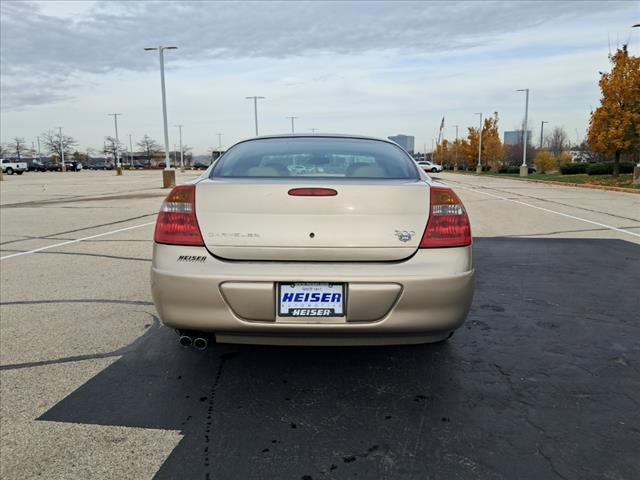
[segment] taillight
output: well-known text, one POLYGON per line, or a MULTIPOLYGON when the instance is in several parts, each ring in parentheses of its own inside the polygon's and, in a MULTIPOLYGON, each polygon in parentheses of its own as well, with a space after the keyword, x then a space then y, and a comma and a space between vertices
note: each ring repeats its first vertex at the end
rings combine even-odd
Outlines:
POLYGON ((420 248, 429 248, 452 247, 469 246, 472 242, 471 231, 468 217, 464 207, 461 201, 458 197, 451 189, 443 187, 430 187, 430 216, 420 244, 420 248))
POLYGON ((183 185, 174 187, 163 203, 157 218, 154 241, 163 244, 177 245, 204 246, 202 236, 197 221, 195 213, 195 185, 183 185))

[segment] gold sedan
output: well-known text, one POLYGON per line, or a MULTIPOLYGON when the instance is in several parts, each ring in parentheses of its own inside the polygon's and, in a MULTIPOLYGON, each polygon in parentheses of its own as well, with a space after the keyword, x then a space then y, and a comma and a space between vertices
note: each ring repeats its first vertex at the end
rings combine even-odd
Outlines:
POLYGON ((472 301, 474 286, 470 224, 464 206, 452 190, 431 180, 399 146, 386 140, 355 136, 289 136, 257 137, 234 145, 195 182, 174 188, 161 207, 156 226, 151 281, 154 303, 164 324, 177 330, 182 345, 204 349, 209 342, 303 345, 367 345, 425 343, 445 340, 463 323, 472 301))

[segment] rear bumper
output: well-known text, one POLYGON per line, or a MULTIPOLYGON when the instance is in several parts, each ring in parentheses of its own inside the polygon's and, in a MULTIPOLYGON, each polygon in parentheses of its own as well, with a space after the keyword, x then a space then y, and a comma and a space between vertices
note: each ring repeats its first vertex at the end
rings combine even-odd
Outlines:
POLYGON ((387 263, 230 262, 220 260, 210 255, 205 248, 173 246, 155 244, 151 276, 152 295, 159 315, 165 325, 179 329, 211 332, 219 342, 281 344, 371 344, 418 343, 441 340, 463 323, 471 304, 474 288, 471 247, 421 250, 407 261, 387 263), (282 319, 276 315, 276 282, 345 282, 347 286, 347 319, 282 319))

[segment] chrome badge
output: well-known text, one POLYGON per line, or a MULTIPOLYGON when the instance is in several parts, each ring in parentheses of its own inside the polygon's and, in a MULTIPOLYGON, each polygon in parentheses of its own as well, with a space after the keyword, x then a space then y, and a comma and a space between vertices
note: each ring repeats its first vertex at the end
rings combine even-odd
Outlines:
POLYGON ((395 230, 395 234, 398 238, 399 240, 403 242, 407 242, 411 240, 415 234, 415 232, 413 231, 399 230, 395 230))

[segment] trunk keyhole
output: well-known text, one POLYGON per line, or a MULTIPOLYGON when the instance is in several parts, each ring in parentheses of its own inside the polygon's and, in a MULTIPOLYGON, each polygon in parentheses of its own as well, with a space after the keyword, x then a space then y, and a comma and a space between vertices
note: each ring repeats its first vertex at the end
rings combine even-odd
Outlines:
POLYGON ((315 237, 315 233, 311 232, 309 235, 310 238, 314 238, 315 237))

